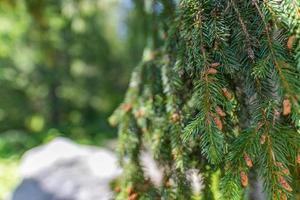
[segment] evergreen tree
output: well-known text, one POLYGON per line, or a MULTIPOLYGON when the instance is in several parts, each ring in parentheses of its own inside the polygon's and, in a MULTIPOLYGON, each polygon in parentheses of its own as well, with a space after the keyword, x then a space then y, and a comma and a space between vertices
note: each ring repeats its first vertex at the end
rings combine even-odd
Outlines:
POLYGON ((182 200, 194 198, 186 174, 189 169, 198 169, 202 175, 204 187, 201 196, 204 200, 215 199, 217 192, 221 195, 220 199, 236 200, 241 199, 248 199, 250 187, 256 179, 262 181, 266 199, 299 199, 300 190, 300 139, 299 130, 300 110, 299 106, 300 82, 300 0, 182 0, 178 2, 170 0, 147 0, 143 6, 136 6, 147 11, 148 42, 142 61, 133 71, 131 81, 124 101, 110 119, 111 124, 119 126, 119 152, 121 164, 124 170, 117 199, 175 199, 182 200), (159 188, 155 187, 144 174, 139 158, 141 151, 146 148, 150 149, 155 159, 164 170, 163 184, 159 188), (218 191, 213 190, 211 186, 214 174, 220 177, 218 191))

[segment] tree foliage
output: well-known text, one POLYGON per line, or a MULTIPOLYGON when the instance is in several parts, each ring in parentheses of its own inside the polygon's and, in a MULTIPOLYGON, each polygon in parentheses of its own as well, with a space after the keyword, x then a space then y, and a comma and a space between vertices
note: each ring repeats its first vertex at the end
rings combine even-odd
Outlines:
POLYGON ((134 70, 125 99, 110 119, 111 123, 119 126, 119 153, 125 170, 118 199, 185 199, 192 199, 190 184, 186 174, 189 169, 198 169, 204 175, 202 199, 214 199, 214 192, 211 186, 211 176, 219 171, 221 199, 244 199, 252 180, 248 177, 254 174, 263 184, 267 199, 294 199, 299 197, 299 186, 300 143, 299 126, 300 62, 299 58, 300 48, 300 3, 296 0, 270 0, 266 1, 252 0, 183 0, 177 2, 170 0, 154 0, 150 2, 151 13, 148 17, 149 32, 153 32, 148 37, 149 43, 145 49, 143 60, 134 70), (150 148, 154 158, 164 170, 164 179, 161 187, 154 187, 143 172, 139 157, 144 148, 150 148))
POLYGON ((0 32, 0 92, 1 96, 0 103, 0 140, 6 141, 6 134, 15 139, 14 133, 19 132, 19 139, 22 144, 28 145, 30 143, 23 137, 43 139, 46 137, 61 134, 77 139, 92 139, 113 136, 114 132, 105 120, 122 99, 121 94, 126 90, 127 75, 130 70, 127 63, 127 53, 123 47, 127 38, 127 34, 122 39, 118 34, 117 19, 113 18, 120 5, 117 0, 109 1, 74 0, 66 1, 40 0, 2 0, 0 4, 0 21, 1 25, 0 32), (125 76, 118 76, 119 72, 125 76))

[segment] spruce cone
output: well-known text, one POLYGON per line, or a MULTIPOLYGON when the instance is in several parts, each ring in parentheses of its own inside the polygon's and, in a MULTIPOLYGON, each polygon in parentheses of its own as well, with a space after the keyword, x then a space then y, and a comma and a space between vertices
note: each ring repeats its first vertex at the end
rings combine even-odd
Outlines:
POLYGON ((214 63, 213 64, 212 62, 211 67, 215 68, 220 66, 221 64, 217 62, 214 63))
POLYGON ((138 198, 138 194, 136 193, 131 194, 128 198, 128 200, 137 200, 138 198))
POLYGON ((222 122, 219 117, 214 117, 214 121, 219 130, 222 130, 223 129, 223 125, 222 122))
POLYGON ((260 144, 262 144, 263 145, 266 141, 266 135, 263 134, 260 139, 260 144))
POLYGON ((223 88, 222 91, 223 91, 223 95, 229 100, 231 100, 233 97, 231 93, 229 92, 227 88, 223 88))
POLYGON ((129 103, 125 103, 122 105, 122 109, 126 112, 128 112, 132 109, 132 105, 129 103))
POLYGON ((300 164, 300 154, 298 154, 296 160, 297 163, 300 164))
POLYGON ((214 68, 209 68, 207 72, 207 74, 217 74, 219 72, 214 68))
POLYGON ((176 123, 180 121, 180 115, 177 113, 173 113, 171 117, 171 121, 174 123, 176 123))
POLYGON ((216 109, 217 114, 221 117, 225 117, 226 115, 226 114, 222 109, 221 107, 217 106, 216 109))
POLYGON ((296 39, 296 37, 297 36, 293 35, 289 37, 287 43, 287 47, 290 51, 293 47, 294 43, 296 39))
POLYGON ((247 187, 248 185, 248 178, 247 174, 243 171, 240 172, 241 183, 243 187, 247 187))
POLYGON ((245 153, 244 155, 244 159, 246 163, 246 165, 250 168, 254 167, 253 166, 253 163, 249 155, 245 153))
POLYGON ((290 114, 291 113, 291 109, 292 107, 291 103, 289 99, 285 99, 283 102, 283 115, 286 116, 290 114))
POLYGON ((285 180, 283 176, 279 176, 279 182, 284 189, 290 192, 294 191, 293 190, 286 180, 285 180))

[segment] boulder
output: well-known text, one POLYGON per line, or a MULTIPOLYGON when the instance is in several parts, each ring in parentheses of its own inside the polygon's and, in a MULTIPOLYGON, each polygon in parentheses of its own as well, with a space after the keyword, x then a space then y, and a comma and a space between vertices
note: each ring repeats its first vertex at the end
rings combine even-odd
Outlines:
POLYGON ((20 170, 20 174, 22 181, 17 187, 11 196, 9 200, 108 200, 113 198, 113 193, 110 189, 109 183, 121 174, 122 170, 117 163, 117 158, 114 152, 103 148, 99 148, 77 144, 70 140, 65 138, 57 138, 48 144, 34 148, 26 153, 21 160, 20 170))

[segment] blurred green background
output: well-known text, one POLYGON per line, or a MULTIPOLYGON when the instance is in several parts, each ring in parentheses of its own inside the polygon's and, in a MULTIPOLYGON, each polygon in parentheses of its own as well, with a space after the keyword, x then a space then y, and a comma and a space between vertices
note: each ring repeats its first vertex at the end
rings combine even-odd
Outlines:
POLYGON ((145 23, 133 7, 133 3, 129 0, 0 0, 0 157, 0 196, 12 186, 16 180, 14 172, 20 157, 25 151, 33 147, 44 143, 57 136, 63 136, 68 137, 78 142, 99 145, 103 144, 107 139, 116 138, 116 131, 108 125, 107 118, 121 101, 125 92, 132 67, 137 64, 141 56, 145 40, 144 28, 145 23))

